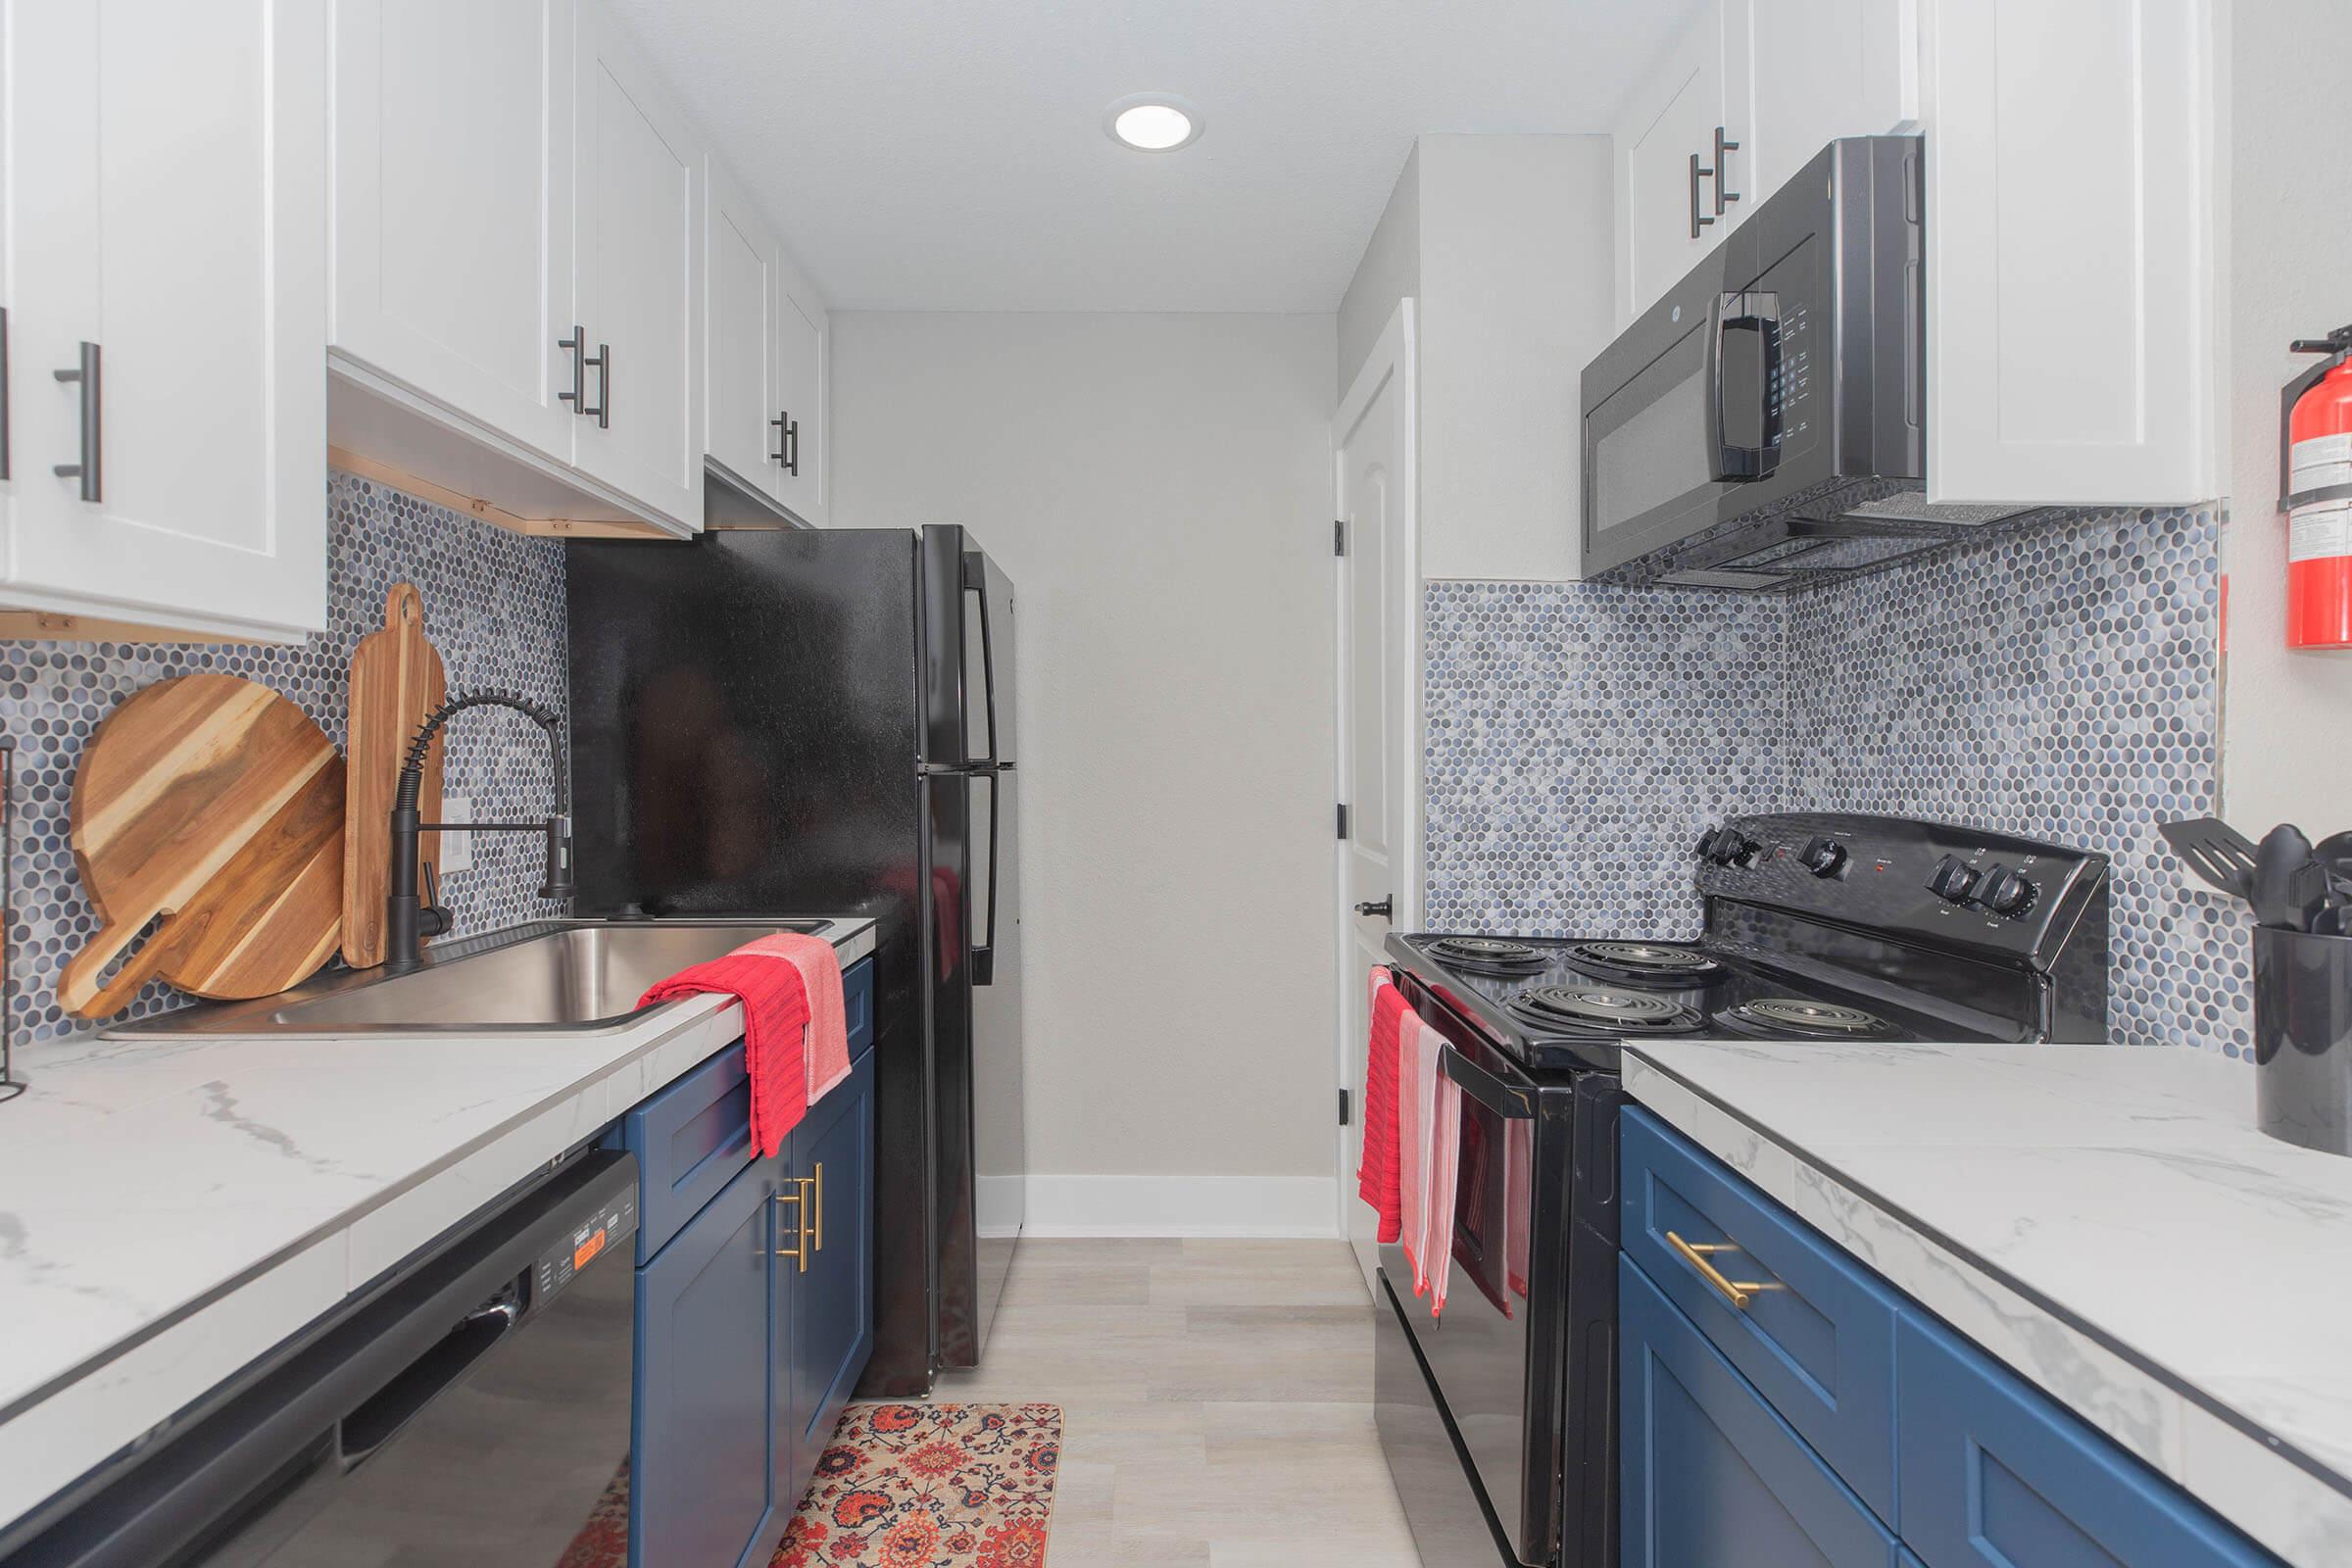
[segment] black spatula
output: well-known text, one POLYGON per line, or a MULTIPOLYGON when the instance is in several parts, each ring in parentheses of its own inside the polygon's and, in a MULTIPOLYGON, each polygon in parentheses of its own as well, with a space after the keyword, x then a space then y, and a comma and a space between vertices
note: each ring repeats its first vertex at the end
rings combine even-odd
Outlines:
POLYGON ((2257 845, 2243 835, 2213 817, 2158 824, 2160 833, 2179 858, 2210 886, 2251 903, 2257 845))

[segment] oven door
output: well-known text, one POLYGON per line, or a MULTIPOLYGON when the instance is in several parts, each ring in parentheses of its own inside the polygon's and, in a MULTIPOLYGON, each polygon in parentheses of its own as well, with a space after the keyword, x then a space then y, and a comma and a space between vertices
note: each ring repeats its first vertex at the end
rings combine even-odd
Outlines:
POLYGON ((1554 1562, 1558 1539, 1559 1291, 1548 1286, 1567 1243, 1565 1214, 1541 1212, 1539 1195, 1554 1200, 1565 1189, 1559 1172, 1546 1182, 1540 1167, 1545 1156, 1566 1167, 1565 1138, 1545 1139, 1544 1124, 1568 1097, 1543 1088, 1415 982, 1404 986, 1421 1016, 1446 1039, 1440 1066, 1459 1087, 1461 1119, 1448 1299, 1443 1316, 1432 1316, 1429 1298, 1411 1295, 1412 1270, 1399 1244, 1383 1245, 1380 1259, 1435 1392, 1469 1461, 1477 1491, 1519 1560, 1532 1565, 1554 1562), (1559 1237, 1531 1255, 1546 1225, 1559 1237))

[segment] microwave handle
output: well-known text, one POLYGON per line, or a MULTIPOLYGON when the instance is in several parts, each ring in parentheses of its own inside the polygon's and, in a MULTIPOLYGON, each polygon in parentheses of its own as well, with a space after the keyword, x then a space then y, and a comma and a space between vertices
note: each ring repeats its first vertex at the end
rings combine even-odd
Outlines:
POLYGON ((1780 417, 1777 379, 1781 367, 1779 306, 1777 292, 1751 290, 1740 293, 1718 293, 1712 301, 1707 334, 1706 394, 1707 442, 1712 479, 1743 481, 1765 477, 1777 469, 1780 417), (1751 329, 1762 336, 1764 372, 1761 389, 1761 443, 1753 448, 1731 445, 1724 435, 1724 345, 1727 332, 1751 329))

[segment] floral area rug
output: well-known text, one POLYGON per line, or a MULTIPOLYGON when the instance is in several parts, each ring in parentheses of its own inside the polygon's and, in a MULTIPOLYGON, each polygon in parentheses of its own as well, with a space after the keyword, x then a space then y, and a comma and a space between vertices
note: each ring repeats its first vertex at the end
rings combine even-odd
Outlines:
POLYGON ((852 1405, 845 1411, 770 1568, 1044 1568, 1062 1428, 1060 1408, 1048 1404, 888 1404, 852 1405))

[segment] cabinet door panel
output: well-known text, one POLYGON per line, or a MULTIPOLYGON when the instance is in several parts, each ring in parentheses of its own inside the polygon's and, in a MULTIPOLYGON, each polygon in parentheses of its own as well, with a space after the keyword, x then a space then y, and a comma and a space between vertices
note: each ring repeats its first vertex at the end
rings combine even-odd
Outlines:
POLYGON ((606 408, 605 418, 579 421, 576 450, 580 467, 679 523, 700 527, 703 443, 701 150, 686 123, 640 66, 636 45, 592 7, 584 15, 578 105, 578 309, 591 342, 609 349, 604 371, 590 370, 588 397, 606 408))
POLYGON ((1629 1258, 1620 1260, 1622 1351, 1622 1563, 1625 1568, 1682 1568, 1694 1564, 1767 1563, 1786 1568, 1893 1568, 1898 1548, 1893 1538, 1629 1258))
POLYGON ((1740 117, 1746 132, 1741 150, 1733 154, 1730 187, 1748 208, 1768 197, 1835 138, 1889 133, 1918 119, 1918 41, 1914 0, 1744 0, 1748 15, 1741 50, 1731 69, 1744 77, 1749 109, 1740 117))
MULTIPOLYGON (((1697 153, 1703 165, 1712 162, 1714 130, 1728 121, 1719 8, 1710 4, 1691 22, 1671 55, 1637 93, 1617 128, 1620 322, 1630 321, 1692 268, 1728 229, 1731 218, 1701 226, 1696 238, 1691 233, 1690 155, 1697 153)), ((1701 178, 1702 216, 1713 220, 1713 181, 1701 178)))
POLYGON ((477 0, 339 0, 336 18, 336 145, 331 341, 340 352, 502 434, 560 462, 571 459, 570 354, 558 346, 572 324, 572 156, 575 22, 573 0, 529 0, 485 6, 477 0))
POLYGON ((874 1155, 873 1062, 869 1055, 858 1058, 850 1079, 822 1099, 795 1134, 792 1152, 793 1175, 810 1178, 809 1269, 794 1277, 793 1346, 790 1357, 793 1465, 781 1495, 796 1503, 870 1353, 873 1340, 871 1174, 874 1155))
POLYGON ((318 8, 288 0, 244 0, 200 8, 157 0, 105 0, 101 4, 18 6, 11 21, 14 73, 9 91, 16 230, 11 363, 19 519, 10 581, 22 591, 103 598, 137 619, 187 612, 206 621, 286 632, 324 627, 325 585, 323 329, 326 27, 318 8), (99 345, 95 423, 84 421, 82 385, 56 381, 51 371, 78 368, 82 341, 99 345), (100 499, 51 467, 95 459, 100 499))
POLYGON ((784 1523, 775 1499, 772 1413, 782 1395, 779 1355, 791 1306, 772 1253, 778 1244, 772 1169, 764 1163, 748 1167, 648 1264, 638 1271, 638 1392, 632 1488, 632 1560, 641 1565, 710 1564, 715 1568, 755 1559, 771 1547, 784 1523))
POLYGON ((780 402, 789 418, 797 423, 792 445, 793 469, 779 467, 778 497, 804 519, 818 524, 824 520, 825 385, 827 335, 826 313, 808 302, 813 297, 788 278, 779 294, 777 350, 780 402))
POLYGON ((756 210, 714 159, 709 166, 706 309, 706 452, 740 479, 768 494, 777 495, 782 468, 773 454, 781 449, 770 424, 783 405, 778 387, 777 312, 782 293, 778 270, 779 245, 756 210))
POLYGON ((1929 499, 1964 503, 2196 503, 2216 495, 2211 108, 2211 14, 2207 0, 2088 0, 2055 7, 2033 0, 1922 0, 1928 170, 1929 499))

